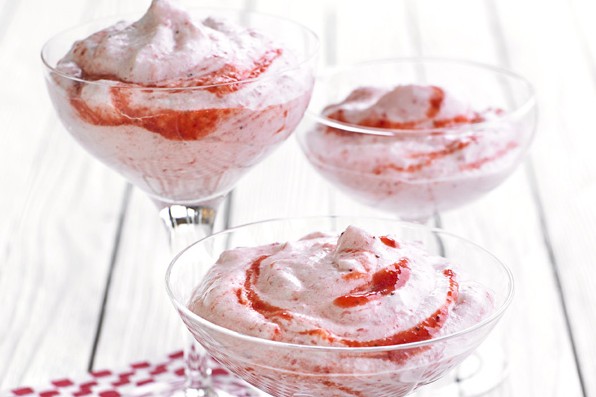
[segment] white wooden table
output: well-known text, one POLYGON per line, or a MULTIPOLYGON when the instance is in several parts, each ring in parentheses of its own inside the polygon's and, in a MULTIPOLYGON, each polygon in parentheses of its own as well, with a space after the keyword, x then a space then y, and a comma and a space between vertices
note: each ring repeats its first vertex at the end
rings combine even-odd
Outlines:
MULTIPOLYGON (((504 385, 493 396, 596 397, 596 262, 596 140, 596 3, 592 0, 303 0, 213 0, 194 3, 257 10, 293 18, 312 28, 322 39, 321 66, 375 58, 427 55, 471 59, 511 68, 531 80, 536 87, 540 112, 538 133, 527 161, 507 182, 481 200, 440 217, 442 227, 475 240, 496 253, 514 269, 518 290, 507 326, 511 373, 504 385)), ((91 0, 0 0, 0 346, 0 390, 83 372, 89 369, 122 366, 133 360, 154 357, 181 347, 179 322, 164 293, 163 276, 169 257, 166 234, 149 199, 80 149, 60 125, 43 86, 39 51, 45 40, 58 31, 87 20, 122 12, 142 12, 149 1, 91 0)), ((218 223, 232 225, 279 216, 372 212, 338 193, 309 167, 293 138, 244 178, 234 191, 218 223), (278 191, 273 202, 269 191, 272 183, 278 191)))

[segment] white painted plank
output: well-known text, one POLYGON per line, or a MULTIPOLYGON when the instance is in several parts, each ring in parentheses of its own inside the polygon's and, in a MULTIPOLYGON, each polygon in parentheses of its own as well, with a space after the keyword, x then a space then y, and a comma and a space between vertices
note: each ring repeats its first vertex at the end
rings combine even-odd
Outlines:
MULTIPOLYGON (((330 211, 331 189, 316 173, 307 162, 300 150, 296 138, 292 137, 267 159, 257 166, 239 182, 233 194, 230 224, 236 225, 276 217, 316 215, 326 214, 330 211)), ((328 15, 333 2, 317 1, 312 0, 301 2, 269 0, 254 1, 254 10, 292 19, 309 27, 318 35, 322 45, 320 62, 327 60, 328 44, 326 39, 328 15)), ((303 122, 297 129, 306 128, 307 123, 303 122)))
POLYGON ((15 208, 10 224, 10 237, 5 242, 0 281, 0 300, 5 303, 0 306, 0 358, 0 376, 3 380, 2 388, 22 383, 40 382, 50 376, 78 373, 86 369, 97 322, 106 273, 109 262, 122 190, 114 188, 112 177, 106 177, 106 170, 92 163, 79 152, 79 148, 64 142, 67 138, 62 131, 54 131, 45 143, 50 148, 43 153, 35 176, 20 208, 15 208), (102 203, 114 203, 114 208, 105 208, 102 203))
MULTIPOLYGON (((126 216, 114 269, 99 341, 93 364, 93 369, 112 368, 121 368, 134 361, 161 357, 183 347, 187 332, 172 305, 165 291, 165 271, 171 260, 172 256, 168 242, 169 236, 157 213, 154 203, 138 189, 133 189, 132 195, 127 207, 126 216)), ((223 203, 214 230, 222 230, 225 223, 226 203, 223 203)))
POLYGON ((330 56, 332 48, 328 48, 328 42, 327 38, 329 30, 329 26, 334 24, 333 17, 337 4, 342 2, 339 0, 306 0, 302 1, 282 0, 246 0, 250 10, 265 13, 282 17, 299 22, 316 33, 320 39, 319 65, 322 67, 326 65, 334 63, 330 56))
POLYGON ((594 68, 596 60, 596 25, 594 25, 592 16, 596 15, 596 2, 589 0, 571 0, 569 3, 571 7, 572 15, 572 24, 577 31, 583 50, 587 52, 588 60, 591 64, 592 69, 594 68))
POLYGON ((39 55, 42 45, 51 35, 64 28, 63 21, 78 23, 86 7, 85 2, 24 0, 10 3, 15 12, 3 23, 0 41, 0 61, 4 68, 0 76, 0 119, 4 133, 0 135, 0 180, 2 187, 0 202, 5 214, 0 220, 0 371, 0 388, 14 387, 22 383, 37 383, 52 377, 78 373, 86 369, 96 326, 122 196, 123 182, 81 150, 59 124, 49 101, 43 81, 39 55))
POLYGON ((415 49, 408 31, 411 21, 405 1, 376 0, 368 6, 363 6, 362 0, 350 0, 339 3, 336 10, 337 30, 335 34, 336 40, 337 64, 348 64, 379 59, 402 57, 407 57, 415 55, 415 49))
POLYGON ((533 153, 539 192, 543 201, 545 220, 560 275, 587 396, 596 396, 596 343, 593 330, 596 326, 596 318, 594 292, 596 284, 591 262, 594 256, 596 217, 593 206, 596 199, 596 165, 592 150, 596 143, 596 135, 592 132, 593 114, 596 104, 596 92, 593 50, 596 40, 593 36, 580 33, 592 31, 592 21, 588 22, 581 14, 592 10, 591 6, 581 7, 582 2, 576 2, 576 16, 567 1, 541 2, 537 1, 517 2, 507 0, 496 3, 505 33, 505 43, 510 52, 510 62, 515 68, 532 77, 537 89, 541 114, 541 127, 533 153), (527 23, 530 18, 536 21, 529 30, 527 23), (536 20, 536 7, 540 7, 540 19, 536 20))
POLYGON ((115 265, 104 320, 94 364, 94 369, 123 367, 133 361, 158 357, 183 347, 182 324, 169 300, 165 291, 164 274, 171 257, 168 245, 168 235, 158 216, 155 206, 141 191, 135 189, 129 202, 117 259, 115 265))
MULTIPOLYGON (((442 220, 445 228, 475 240, 494 252, 512 267, 517 283, 517 295, 510 314, 504 325, 511 371, 507 382, 516 395, 546 395, 555 391, 554 395, 580 396, 581 392, 578 376, 575 370, 573 353, 565 325, 561 303, 542 237, 539 218, 529 185, 528 177, 522 168, 507 182, 475 203, 458 210, 446 213, 442 220)), ((500 49, 498 39, 491 27, 494 20, 491 16, 492 9, 486 7, 486 3, 472 0, 456 0, 448 3, 437 1, 422 0, 414 2, 419 20, 421 55, 464 58, 504 66, 505 59, 500 59, 500 49)), ((530 80, 535 76, 527 75, 530 80)))

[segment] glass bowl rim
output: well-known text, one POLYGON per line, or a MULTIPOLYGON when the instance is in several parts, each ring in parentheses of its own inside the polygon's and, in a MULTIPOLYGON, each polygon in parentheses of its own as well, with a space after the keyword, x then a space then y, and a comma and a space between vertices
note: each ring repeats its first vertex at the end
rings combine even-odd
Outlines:
POLYGON ((325 351, 336 353, 370 353, 388 351, 405 350, 434 345, 440 342, 457 338, 483 328, 489 324, 498 320, 503 314, 513 299, 515 288, 513 274, 510 268, 492 253, 478 244, 466 238, 439 228, 380 217, 349 215, 326 215, 324 216, 311 216, 274 218, 248 223, 229 228, 210 235, 191 244, 178 253, 169 264, 165 276, 166 290, 169 297, 176 309, 195 321, 210 329, 245 342, 265 345, 276 348, 300 350, 325 351), (502 304, 489 316, 474 325, 450 334, 422 341, 401 344, 370 347, 351 347, 309 345, 283 342, 247 335, 216 324, 201 317, 194 313, 184 304, 178 301, 170 287, 170 278, 172 270, 179 258, 197 245, 216 237, 232 233, 237 230, 268 223, 288 221, 305 221, 343 219, 354 218, 361 220, 391 222, 402 228, 421 229, 429 232, 447 236, 462 241, 483 252, 493 259, 504 272, 508 281, 508 291, 502 304))
MULTIPOLYGON (((42 63, 46 71, 75 82, 106 87, 124 88, 132 90, 150 91, 182 91, 203 90, 212 88, 251 83, 277 77, 300 69, 317 58, 320 47, 320 39, 314 31, 303 24, 289 18, 261 12, 228 8, 196 7, 190 7, 186 9, 190 14, 198 12, 212 13, 224 13, 240 15, 250 15, 268 19, 282 21, 302 30, 313 44, 309 51, 294 64, 268 75, 230 82, 187 87, 161 87, 143 86, 138 83, 133 83, 108 80, 88 80, 61 72, 49 63, 47 53, 49 47, 53 42, 74 31, 89 26, 105 22, 104 29, 122 21, 133 23, 141 17, 136 13, 130 13, 116 14, 111 16, 89 20, 67 28, 56 33, 43 44, 40 54, 42 63)), ((82 36, 79 40, 85 39, 82 36)))
MULTIPOLYGON (((341 122, 328 118, 313 110, 313 100, 309 105, 306 112, 307 117, 322 125, 348 132, 378 136, 401 137, 427 135, 436 135, 461 134, 473 130, 478 130, 493 125, 522 118, 536 107, 537 101, 534 87, 526 78, 508 69, 476 61, 465 59, 442 57, 423 57, 402 57, 377 59, 332 67, 318 74, 316 78, 319 87, 322 80, 354 69, 380 64, 446 64, 466 67, 504 76, 519 82, 524 86, 528 93, 528 97, 524 103, 514 109, 507 112, 495 119, 476 123, 461 124, 452 126, 415 129, 400 129, 365 127, 354 124, 341 122)), ((313 96, 317 89, 316 85, 313 96)))

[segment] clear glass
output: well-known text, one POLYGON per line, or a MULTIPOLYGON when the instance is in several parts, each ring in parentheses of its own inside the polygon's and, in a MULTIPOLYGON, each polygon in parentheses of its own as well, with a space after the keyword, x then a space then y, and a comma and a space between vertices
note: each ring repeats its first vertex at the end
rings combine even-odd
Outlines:
MULTIPOLYGON (((373 61, 329 70, 318 78, 307 114, 309 124, 298 131, 297 138, 307 159, 322 176, 343 192, 361 203, 397 216, 401 219, 426 224, 434 214, 461 206, 484 195, 502 183, 522 161, 532 141, 535 131, 537 111, 533 88, 524 78, 504 69, 467 61, 433 58, 406 58, 373 61), (498 117, 486 121, 439 128, 408 130, 370 128, 338 122, 322 115, 326 106, 343 101, 354 89, 367 86, 389 88, 407 84, 430 85, 440 87, 471 106, 473 110, 500 109, 498 117)), ((435 386, 438 396, 455 387, 463 397, 482 395, 499 385, 506 376, 508 365, 503 341, 495 334, 471 359, 435 386)))
POLYGON ((438 229, 386 219, 326 216, 320 217, 270 220, 247 225, 212 235, 192 245, 178 255, 170 265, 166 275, 167 290, 177 310, 193 336, 220 362, 249 383, 275 397, 334 397, 355 396, 400 397, 436 380, 463 360, 481 343, 502 316, 513 297, 513 278, 508 268, 489 252, 469 241, 438 229), (474 279, 490 289, 494 293, 495 310, 490 316, 470 328, 442 337, 421 342, 400 345, 362 348, 309 346, 284 343, 248 336, 217 326, 191 312, 188 307, 196 287, 224 250, 239 246, 256 246, 275 242, 295 240, 315 231, 339 234, 349 225, 356 225, 376 235, 396 234, 400 239, 419 242, 431 253, 443 255, 474 279))
POLYGON ((536 110, 534 94, 531 86, 524 78, 505 70, 467 61, 416 58, 374 61, 331 70, 318 78, 307 114, 310 125, 299 130, 298 138, 307 159, 321 175, 338 188, 361 203, 396 215, 405 220, 425 222, 435 213, 458 207, 481 196, 497 186, 510 175, 523 158, 535 132, 536 110), (325 106, 342 102, 355 88, 370 86, 388 88, 406 84, 429 85, 443 88, 477 111, 500 108, 498 117, 486 121, 440 128, 408 130, 371 128, 338 122, 322 115, 325 106))
MULTIPOLYGON (((244 174, 268 155, 293 132, 303 115, 311 96, 318 43, 317 36, 301 25, 285 19, 242 11, 195 9, 190 12, 194 18, 201 19, 210 16, 220 16, 249 28, 253 28, 274 39, 284 50, 294 53, 295 62, 287 67, 257 77, 231 83, 186 87, 156 87, 105 80, 85 80, 56 69, 57 62, 69 51, 73 43, 122 20, 135 20, 124 16, 91 22, 60 33, 48 41, 42 49, 45 79, 52 102, 63 124, 78 143, 90 153, 146 193, 155 203, 170 234, 172 252, 176 253, 189 244, 212 233, 218 205, 244 174), (255 99, 249 106, 243 106, 246 96, 255 99)), ((189 379, 188 385, 195 395, 215 395, 209 384, 209 371, 200 355, 190 349, 187 358, 189 379)))

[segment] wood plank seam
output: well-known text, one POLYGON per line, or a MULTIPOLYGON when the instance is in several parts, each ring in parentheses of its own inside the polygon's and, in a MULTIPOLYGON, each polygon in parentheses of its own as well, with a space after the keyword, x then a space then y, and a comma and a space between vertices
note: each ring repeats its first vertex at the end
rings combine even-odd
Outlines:
POLYGON ((581 25, 579 20, 577 16, 578 12, 575 7, 575 1, 571 0, 569 3, 572 18, 575 22, 574 26, 576 31, 576 34, 579 39, 583 55, 585 59, 588 64, 591 71, 591 76, 594 84, 596 87, 596 60, 591 54, 590 48, 586 34, 580 27, 581 25))
MULTIPOLYGON (((528 178, 531 195, 536 207, 537 212, 543 239, 548 258, 551 266, 564 318, 565 325, 568 335, 574 357, 574 361, 582 394, 585 397, 587 396, 587 391, 584 379, 581 363, 579 359, 577 343, 572 329, 568 306, 563 291, 558 261, 554 252, 547 222, 534 167, 531 157, 529 155, 524 164, 525 172, 528 178)), ((494 0, 485 0, 491 29, 497 48, 497 55, 503 65, 509 69, 512 69, 512 63, 507 51, 507 46, 497 7, 494 0)))
POLYGON ((232 190, 227 196, 224 203, 222 204, 224 207, 224 211, 222 211, 224 230, 230 229, 231 225, 231 214, 234 201, 233 202, 234 196, 234 190, 232 190))
POLYGON ((100 338, 110 292, 111 283, 118 256, 124 223, 126 219, 127 210, 131 195, 132 187, 130 183, 127 183, 122 200, 113 246, 106 283, 102 299, 96 330, 93 340, 91 353, 87 370, 92 371, 94 366, 94 362, 100 338))
POLYGON ((407 26, 407 30, 409 33, 410 40, 414 51, 414 55, 418 57, 422 56, 422 34, 419 25, 419 18, 417 10, 415 5, 413 2, 417 0, 406 0, 405 4, 405 8, 408 18, 406 18, 407 26))
POLYGON ((528 160, 525 164, 526 172, 528 176, 530 188, 536 207, 542 232, 542 236, 546 250, 548 258, 552 268, 555 283, 557 288, 557 292, 560 298, 565 324, 573 353, 576 370, 581 390, 584 397, 588 396, 583 374, 581 363, 579 359, 577 344, 572 328, 568 306, 563 290, 559 269, 559 265, 553 248, 548 226, 542 201, 539 196, 539 190, 536 175, 532 163, 528 160))
POLYGON ((337 65, 337 14, 336 7, 330 6, 328 5, 325 10, 325 38, 326 42, 325 49, 325 61, 327 67, 337 65))

